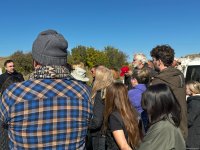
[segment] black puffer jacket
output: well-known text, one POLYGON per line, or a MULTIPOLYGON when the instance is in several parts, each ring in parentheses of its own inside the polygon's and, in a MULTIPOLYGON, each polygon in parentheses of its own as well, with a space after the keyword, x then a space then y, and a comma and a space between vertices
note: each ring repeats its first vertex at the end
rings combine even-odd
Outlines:
POLYGON ((200 95, 198 95, 194 96, 188 97, 187 101, 188 105, 187 104, 188 110, 188 137, 186 142, 187 146, 187 147, 192 148, 200 148, 200 95))
POLYGON ((20 79, 18 81, 22 82, 23 81, 24 81, 23 75, 22 74, 17 72, 18 71, 14 71, 14 72, 10 74, 11 73, 6 72, 0 75, 0 94, 2 91, 2 87, 8 78, 12 77, 16 77, 20 79))

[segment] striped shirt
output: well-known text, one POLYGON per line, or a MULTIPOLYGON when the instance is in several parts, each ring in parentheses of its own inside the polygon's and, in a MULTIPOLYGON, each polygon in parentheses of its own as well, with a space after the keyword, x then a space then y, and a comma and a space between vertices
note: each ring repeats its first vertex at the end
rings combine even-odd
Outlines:
POLYGON ((8 132, 10 141, 9 146, 12 149, 68 149, 72 150, 77 149, 84 149, 85 145, 85 138, 87 134, 87 130, 90 119, 92 115, 92 106, 89 93, 84 85, 76 81, 69 79, 39 79, 35 80, 28 80, 21 83, 17 83, 10 86, 4 93, 0 102, 0 119, 8 125, 8 132))

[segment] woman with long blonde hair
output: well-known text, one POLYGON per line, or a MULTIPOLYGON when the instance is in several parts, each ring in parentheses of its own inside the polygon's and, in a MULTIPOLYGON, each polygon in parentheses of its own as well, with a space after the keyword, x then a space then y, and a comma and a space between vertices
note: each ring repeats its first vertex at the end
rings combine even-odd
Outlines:
POLYGON ((135 110, 130 103, 128 97, 128 92, 126 86, 122 83, 117 83, 117 82, 112 84, 107 88, 106 95, 105 103, 104 120, 104 131, 107 132, 107 149, 110 150, 116 150, 120 149, 127 150, 134 149, 139 146, 140 140, 140 135, 138 125, 138 118, 137 120, 138 115, 135 110))
POLYGON ((95 81, 94 82, 92 90, 92 99, 94 100, 98 90, 101 90, 107 88, 114 80, 112 74, 112 73, 109 69, 104 66, 98 66, 96 69, 95 81))
POLYGON ((111 71, 107 68, 103 66, 98 66, 96 69, 95 79, 92 90, 92 101, 94 106, 93 107, 93 116, 91 120, 89 129, 90 129, 91 138, 93 150, 104 150, 105 148, 105 142, 100 140, 100 136, 102 133, 103 118, 104 108, 105 107, 104 104, 105 96, 107 89, 108 86, 114 81, 113 78, 111 71))

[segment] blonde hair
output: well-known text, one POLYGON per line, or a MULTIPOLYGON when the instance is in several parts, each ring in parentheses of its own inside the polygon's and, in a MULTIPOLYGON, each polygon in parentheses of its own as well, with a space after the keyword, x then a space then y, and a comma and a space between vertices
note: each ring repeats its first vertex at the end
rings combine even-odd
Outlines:
POLYGON ((149 68, 144 68, 142 69, 133 69, 133 73, 132 73, 131 77, 136 79, 138 83, 143 84, 148 84, 150 79, 150 73, 148 69, 149 68))
POLYGON ((134 58, 137 60, 142 62, 142 64, 144 64, 148 62, 147 58, 146 57, 143 53, 136 53, 138 54, 134 54, 134 58))
POLYGON ((185 85, 187 85, 189 89, 192 94, 200 94, 200 83, 197 81, 190 81, 185 85))
POLYGON ((74 63, 72 66, 73 70, 74 69, 77 67, 84 69, 85 67, 83 62, 78 62, 80 63, 74 63))
POLYGON ((101 89, 105 89, 107 87, 114 81, 113 76, 111 70, 110 70, 104 66, 100 66, 96 68, 96 72, 95 79, 92 90, 92 98, 93 100, 95 96, 97 91, 101 89))

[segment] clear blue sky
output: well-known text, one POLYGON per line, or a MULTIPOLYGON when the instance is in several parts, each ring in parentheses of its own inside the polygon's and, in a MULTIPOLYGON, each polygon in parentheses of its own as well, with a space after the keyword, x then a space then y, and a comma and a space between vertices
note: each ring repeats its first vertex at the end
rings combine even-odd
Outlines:
POLYGON ((79 45, 87 46, 91 46, 97 49, 102 50, 106 46, 112 46, 119 49, 129 55, 129 60, 131 60, 133 53, 142 52, 146 54, 149 59, 150 57, 149 51, 158 44, 169 44, 175 49, 176 57, 179 57, 194 53, 200 53, 200 0, 3 0, 0 5, 0 56, 9 56, 17 50, 21 50, 25 52, 31 51, 32 44, 39 32, 48 29, 54 29, 63 34, 69 43, 68 51, 79 45))

